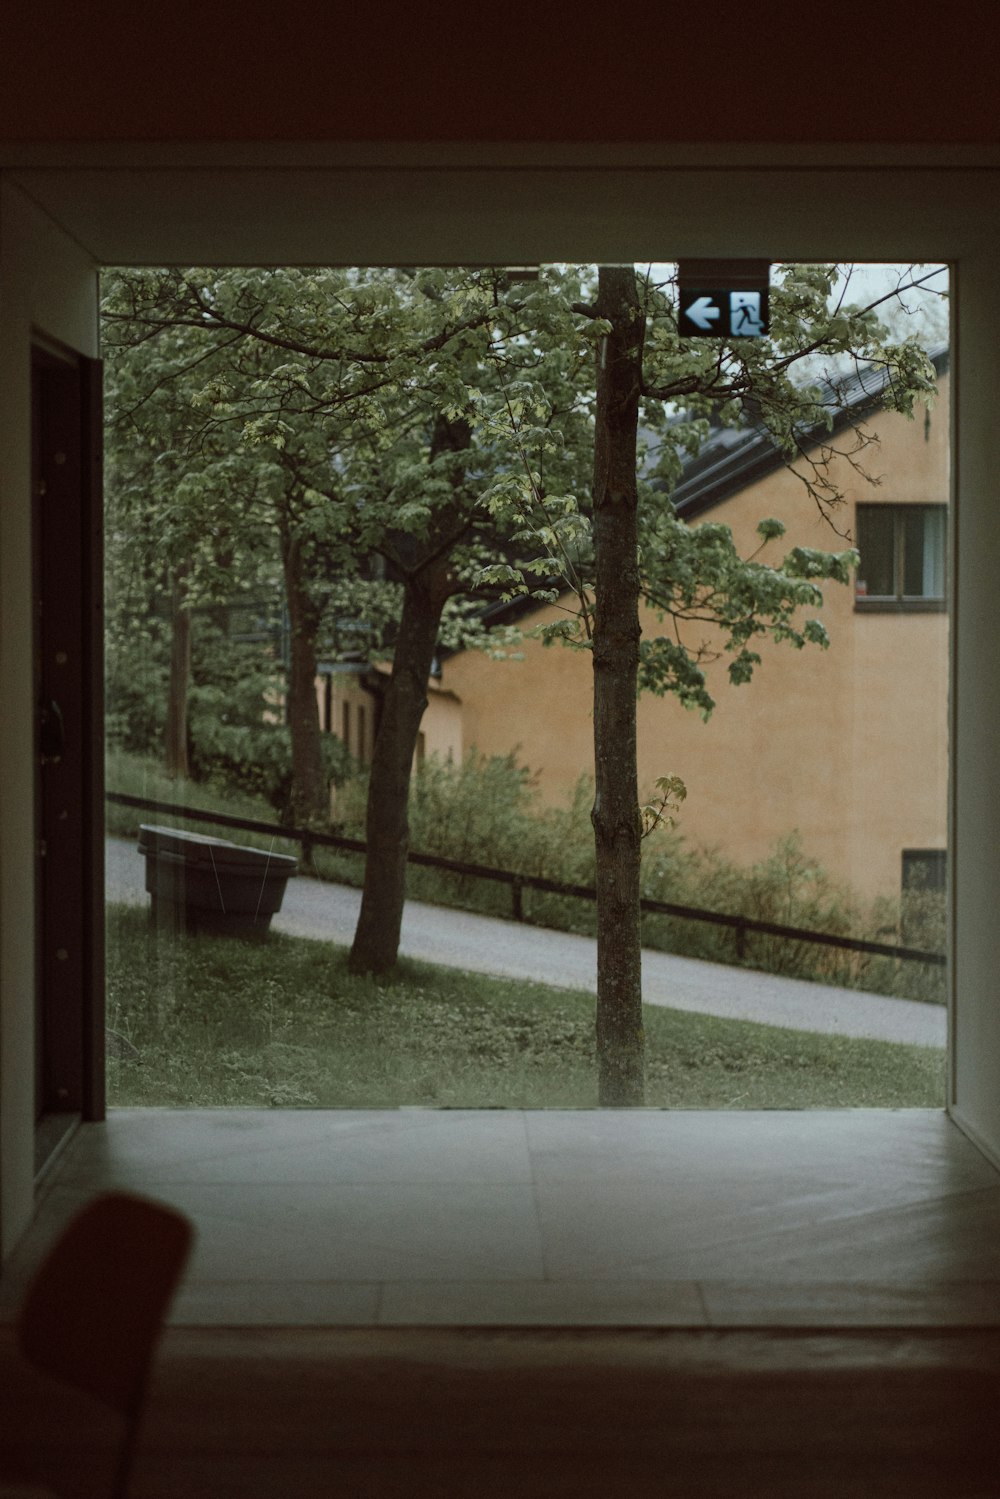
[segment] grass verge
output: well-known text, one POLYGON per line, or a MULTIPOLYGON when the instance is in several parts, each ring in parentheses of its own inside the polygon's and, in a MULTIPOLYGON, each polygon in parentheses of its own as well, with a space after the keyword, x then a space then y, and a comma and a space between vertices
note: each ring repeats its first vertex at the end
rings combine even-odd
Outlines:
MULTIPOLYGON (((394 1107, 403 1105, 531 1108, 596 1106, 592 995, 401 960, 392 979, 379 983, 347 974, 345 948, 273 933, 262 943, 210 937, 156 938, 142 908, 111 906, 108 912, 108 1024, 136 1053, 117 1043, 108 1058, 109 1101, 116 1106, 394 1107)), ((679 1108, 943 1107, 945 1092, 945 1054, 933 1049, 813 1034, 647 1006, 644 1015, 647 1045, 647 1106, 679 1108)))

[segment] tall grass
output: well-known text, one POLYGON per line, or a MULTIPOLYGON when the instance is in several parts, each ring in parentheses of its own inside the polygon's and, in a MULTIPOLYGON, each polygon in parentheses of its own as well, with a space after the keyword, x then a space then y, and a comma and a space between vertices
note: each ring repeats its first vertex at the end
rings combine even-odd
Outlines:
MULTIPOLYGON (((106 758, 106 781, 108 791, 203 811, 215 811, 231 816, 275 824, 274 809, 265 798, 210 782, 169 776, 157 762, 147 757, 119 749, 109 749, 106 758)), ((115 837, 134 837, 143 823, 217 832, 219 836, 253 846, 268 848, 271 836, 229 829, 220 824, 186 822, 183 817, 143 811, 108 801, 105 810, 105 830, 115 837)), ((289 839, 281 851, 295 853, 295 843, 289 839)))

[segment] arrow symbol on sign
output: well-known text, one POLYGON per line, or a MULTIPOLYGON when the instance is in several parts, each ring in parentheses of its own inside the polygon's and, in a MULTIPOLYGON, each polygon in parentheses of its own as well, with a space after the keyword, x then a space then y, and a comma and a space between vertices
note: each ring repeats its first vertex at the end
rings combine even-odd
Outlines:
POLYGON ((720 309, 712 303, 711 298, 703 295, 695 300, 686 310, 686 315, 691 322, 704 331, 710 330, 712 322, 720 318, 720 309))

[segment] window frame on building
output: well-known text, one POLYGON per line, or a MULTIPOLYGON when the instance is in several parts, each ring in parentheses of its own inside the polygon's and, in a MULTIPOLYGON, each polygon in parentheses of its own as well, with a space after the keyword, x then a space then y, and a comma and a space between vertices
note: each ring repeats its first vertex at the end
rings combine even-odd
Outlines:
POLYGON ((930 891, 943 893, 947 887, 947 850, 939 848, 903 848, 901 852, 901 888, 903 893, 930 891))
POLYGON ((856 545, 863 558, 856 571, 855 608, 858 612, 945 612, 948 606, 947 593, 947 505, 931 502, 914 503, 868 502, 857 504, 855 527, 856 545), (926 537, 926 521, 929 514, 940 518, 940 555, 935 571, 940 583, 940 592, 912 593, 906 592, 907 533, 919 516, 923 529, 922 544, 926 537), (892 532, 891 546, 892 556, 893 592, 878 594, 868 591, 863 574, 864 567, 862 537, 864 523, 872 521, 877 514, 891 520, 892 532))

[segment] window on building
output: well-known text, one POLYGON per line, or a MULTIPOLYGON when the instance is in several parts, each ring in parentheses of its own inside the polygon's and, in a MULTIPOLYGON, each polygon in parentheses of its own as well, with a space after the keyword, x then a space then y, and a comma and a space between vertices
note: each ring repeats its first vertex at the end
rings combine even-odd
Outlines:
POLYGON ((946 886, 947 852, 942 849, 903 849, 902 854, 902 891, 944 891, 946 886))
POLYGON ((942 505, 882 504, 864 504, 857 507, 856 544, 861 557, 856 576, 856 606, 860 609, 944 609, 945 602, 946 562, 946 507, 942 505))
POLYGON ((947 946, 947 913, 945 899, 947 876, 947 851, 943 849, 925 849, 902 849, 902 887, 900 907, 900 935, 905 945, 933 952, 944 952, 947 946))
POLYGON ((333 682, 332 673, 326 671, 322 676, 321 719, 321 730, 328 733, 333 731, 333 682))
POLYGON ((342 720, 341 737, 345 748, 350 749, 350 721, 351 723, 350 704, 347 700, 342 703, 342 720))

